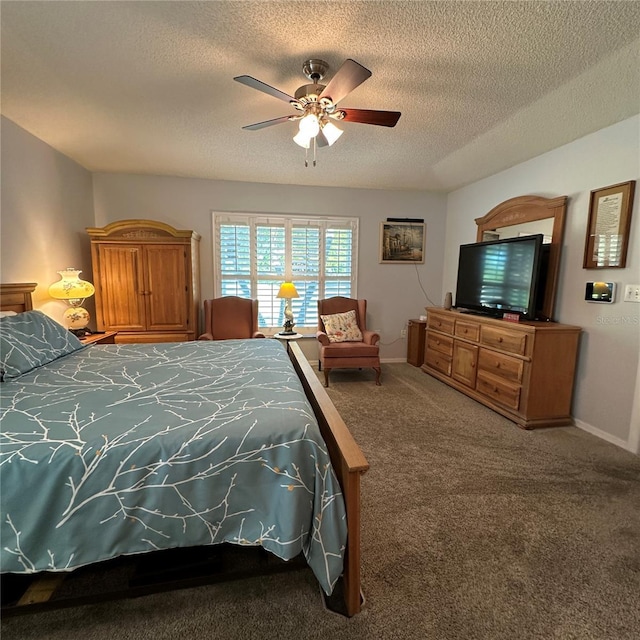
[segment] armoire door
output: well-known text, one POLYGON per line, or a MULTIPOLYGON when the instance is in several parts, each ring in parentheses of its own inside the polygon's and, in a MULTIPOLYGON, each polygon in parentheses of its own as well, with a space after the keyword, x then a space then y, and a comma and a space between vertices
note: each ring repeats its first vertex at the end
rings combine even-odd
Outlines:
POLYGON ((146 329, 144 299, 142 293, 144 289, 143 256, 142 247, 137 245, 115 244, 99 246, 100 276, 100 303, 104 330, 127 331, 142 331, 146 329))
POLYGON ((145 245, 145 286, 144 295, 147 323, 147 330, 185 330, 189 329, 188 304, 187 258, 184 246, 167 244, 161 245, 145 245))

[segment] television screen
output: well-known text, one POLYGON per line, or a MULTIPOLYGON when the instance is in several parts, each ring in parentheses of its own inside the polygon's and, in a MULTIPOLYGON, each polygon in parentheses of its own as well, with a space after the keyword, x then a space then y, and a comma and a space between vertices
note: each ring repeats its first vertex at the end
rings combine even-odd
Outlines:
POLYGON ((456 291, 456 308, 484 313, 500 317, 504 312, 518 313, 525 319, 535 319, 537 302, 536 296, 540 271, 543 235, 538 234, 521 237, 462 245, 460 249, 458 275, 456 291))

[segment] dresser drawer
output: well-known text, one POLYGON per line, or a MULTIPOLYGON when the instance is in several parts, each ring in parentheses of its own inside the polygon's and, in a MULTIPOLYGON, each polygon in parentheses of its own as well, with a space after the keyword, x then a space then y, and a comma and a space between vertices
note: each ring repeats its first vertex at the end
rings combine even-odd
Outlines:
POLYGON ((484 371, 498 377, 512 382, 521 383, 524 365, 522 360, 510 356, 486 349, 481 348, 479 353, 478 364, 479 371, 484 371))
POLYGON ((454 325, 455 323, 454 318, 450 317, 443 316, 429 312, 428 317, 428 328, 443 332, 448 334, 453 335, 454 331, 454 325))
POLYGON ((467 339, 475 342, 479 342, 480 330, 480 325, 474 322, 456 320, 455 325, 455 336, 467 339))
POLYGON ((427 337, 427 351, 433 350, 446 355, 451 356, 453 352, 453 338, 432 332, 428 332, 427 337))
POLYGON ((523 332, 510 331, 501 327, 499 328, 491 326, 483 326, 481 330, 481 343, 490 346, 497 348, 501 350, 522 355, 525 353, 527 334, 523 332))
POLYGON ((520 386, 505 381, 480 371, 478 371, 476 386, 476 390, 496 402, 515 411, 519 408, 520 392, 520 386))
POLYGON ((451 375, 451 356, 440 353, 427 349, 425 356, 425 364, 449 376, 451 375))

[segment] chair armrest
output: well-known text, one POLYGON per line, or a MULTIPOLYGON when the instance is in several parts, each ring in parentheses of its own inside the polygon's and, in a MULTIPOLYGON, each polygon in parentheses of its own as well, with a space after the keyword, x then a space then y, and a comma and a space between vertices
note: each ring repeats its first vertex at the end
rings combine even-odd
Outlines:
POLYGON ((380 340, 380 335, 376 332, 369 330, 365 330, 361 333, 363 333, 363 341, 365 344, 376 345, 380 340))
POLYGON ((316 337, 319 342, 323 345, 329 345, 330 341, 327 334, 325 332, 321 331, 317 331, 316 333, 316 337))
POLYGON ((266 337, 265 334, 259 331, 255 331, 252 337, 253 338, 264 338, 266 337))
POLYGON ((198 340, 213 340, 213 335, 210 333, 204 333, 198 337, 198 340))

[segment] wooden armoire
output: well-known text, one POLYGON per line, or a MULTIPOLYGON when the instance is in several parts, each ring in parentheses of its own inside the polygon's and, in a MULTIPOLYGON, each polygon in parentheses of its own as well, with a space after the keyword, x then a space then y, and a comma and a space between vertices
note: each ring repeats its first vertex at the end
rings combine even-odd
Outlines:
POLYGON ((97 324, 100 331, 117 331, 116 343, 149 342, 174 342, 195 340, 199 334, 199 234, 189 230, 178 230, 162 222, 135 219, 118 221, 101 228, 87 228, 91 243, 97 324))

